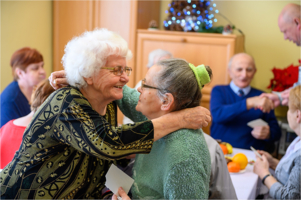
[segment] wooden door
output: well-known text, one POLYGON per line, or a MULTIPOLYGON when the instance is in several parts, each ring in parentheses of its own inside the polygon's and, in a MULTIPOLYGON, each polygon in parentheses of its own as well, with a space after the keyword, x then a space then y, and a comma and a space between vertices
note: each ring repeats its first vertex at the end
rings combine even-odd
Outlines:
POLYGON ((68 41, 74 37, 79 35, 85 31, 89 31, 93 29, 93 8, 94 2, 92 0, 88 1, 53 1, 53 45, 53 71, 63 70, 63 67, 61 63, 61 59, 64 54, 64 48, 68 41))

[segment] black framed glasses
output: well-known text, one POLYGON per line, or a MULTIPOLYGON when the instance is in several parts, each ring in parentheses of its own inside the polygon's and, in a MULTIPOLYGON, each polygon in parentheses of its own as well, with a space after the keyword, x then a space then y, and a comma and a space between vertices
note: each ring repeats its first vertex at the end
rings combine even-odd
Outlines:
POLYGON ((118 66, 114 67, 103 67, 100 69, 107 69, 112 70, 112 72, 114 75, 121 76, 125 70, 126 75, 129 76, 130 76, 131 72, 132 72, 132 68, 131 67, 127 67, 123 68, 122 66, 118 66))
POLYGON ((156 87, 150 86, 145 84, 146 79, 143 79, 141 85, 141 89, 143 90, 145 88, 149 88, 153 89, 162 90, 162 89, 156 87))

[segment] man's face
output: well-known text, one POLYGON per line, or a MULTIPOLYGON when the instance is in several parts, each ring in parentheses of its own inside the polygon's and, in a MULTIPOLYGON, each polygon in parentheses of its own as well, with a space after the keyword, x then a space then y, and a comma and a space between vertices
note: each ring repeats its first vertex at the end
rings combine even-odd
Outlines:
POLYGON ((278 25, 280 30, 284 35, 284 39, 287 40, 292 41, 298 46, 300 46, 301 42, 300 41, 301 34, 300 29, 300 24, 296 21, 288 21, 284 20, 282 16, 280 16, 278 20, 278 25))
POLYGON ((240 54, 242 55, 238 55, 233 58, 231 66, 228 70, 229 74, 235 85, 239 87, 240 88, 244 88, 250 85, 250 81, 251 82, 256 71, 253 61, 253 60, 250 56, 245 54, 240 54))

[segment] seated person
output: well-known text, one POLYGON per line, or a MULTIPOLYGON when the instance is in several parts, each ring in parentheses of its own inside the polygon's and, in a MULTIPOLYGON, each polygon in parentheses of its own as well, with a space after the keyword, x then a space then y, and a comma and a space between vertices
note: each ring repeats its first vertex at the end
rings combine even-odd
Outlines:
POLYGON ((254 165, 254 172, 262 179, 262 183, 266 185, 269 189, 269 195, 274 199, 300 199, 300 181, 301 173, 300 175, 301 163, 301 142, 300 138, 301 134, 301 87, 300 85, 292 89, 291 89, 289 97, 289 109, 287 113, 287 117, 290 128, 297 134, 297 136, 287 149, 285 154, 283 158, 279 161, 278 159, 274 158, 267 152, 258 150, 259 154, 263 155, 261 160, 258 156, 254 165), (275 177, 270 174, 269 168, 275 170, 275 177))
MULTIPOLYGON (((142 199, 146 198, 157 199, 207 199, 209 194, 209 185, 211 168, 209 151, 202 130, 181 129, 170 134, 155 142, 151 151, 148 155, 137 155, 133 169, 133 177, 135 181, 131 190, 134 199, 142 199)), ((202 87, 209 82, 212 73, 210 68, 203 65, 196 67, 181 59, 166 59, 158 62, 150 68, 137 91, 128 87, 124 87, 124 96, 131 96, 117 101, 118 105, 122 112, 135 122, 154 119, 176 111, 197 106, 200 104, 202 87)))
POLYGON ((26 47, 18 50, 13 54, 11 60, 10 65, 11 65, 14 78, 14 81, 7 86, 3 91, 0 96, 1 106, 0 104, 1 115, 0 128, 10 120, 19 118, 25 116, 31 112, 29 103, 33 89, 40 82, 45 79, 46 75, 45 71, 43 67, 44 66, 43 57, 36 49, 32 49, 28 47, 26 47))
MULTIPOLYGON (((148 60, 147 68, 148 70, 155 64, 159 61, 165 59, 172 58, 172 54, 169 52, 165 50, 159 49, 155 49, 157 50, 154 50, 149 53, 148 60)), ((134 122, 130 120, 130 119, 125 116, 124 115, 123 124, 127 124, 132 123, 134 122)), ((136 84, 135 89, 136 89, 141 86, 141 82, 143 81, 140 81, 136 84)))
MULTIPOLYGON (((209 189, 209 199, 237 199, 236 193, 233 184, 227 167, 227 163, 224 156, 223 152, 220 147, 216 140, 207 134, 203 134, 204 136, 209 150, 211 162, 211 171, 209 189)), ((121 168, 124 172, 130 176, 132 176, 132 169, 134 165, 135 160, 134 157, 126 168, 121 168)))
POLYGON ((0 130, 0 169, 3 169, 13 158, 15 153, 19 148, 21 144, 24 132, 27 126, 30 122, 35 112, 38 108, 44 101, 54 90, 49 83, 48 79, 46 79, 40 83, 33 92, 31 98, 31 112, 27 115, 23 117, 10 121, 3 126, 0 130))
POLYGON ((209 199, 237 199, 236 193, 233 184, 227 167, 227 163, 224 156, 223 152, 220 147, 218 143, 212 137, 207 134, 204 134, 205 139, 210 152, 211 164, 210 189, 209 187, 209 199))
POLYGON ((253 59, 250 55, 244 53, 240 53, 233 56, 229 62, 228 69, 229 74, 232 79, 231 83, 228 85, 222 85, 216 86, 212 89, 210 103, 210 108, 213 118, 211 128, 211 137, 230 143, 234 147, 239 148, 248 149, 252 146, 257 149, 264 150, 271 152, 274 150, 274 142, 280 139, 281 131, 273 111, 269 111, 274 108, 271 100, 265 97, 258 97, 263 92, 251 87, 250 84, 256 71, 255 63, 253 59), (267 122, 268 126, 258 126, 253 129, 246 124, 254 119, 261 119, 267 122))

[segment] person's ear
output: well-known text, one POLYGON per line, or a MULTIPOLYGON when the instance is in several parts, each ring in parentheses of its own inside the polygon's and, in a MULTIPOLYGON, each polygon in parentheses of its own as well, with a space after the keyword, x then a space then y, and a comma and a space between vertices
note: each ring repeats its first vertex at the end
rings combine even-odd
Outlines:
POLYGON ((22 77, 25 72, 21 69, 20 68, 16 68, 15 71, 16 76, 17 75, 19 79, 22 77))
POLYGON ((294 18, 294 21, 296 25, 298 30, 300 30, 301 25, 300 24, 300 19, 298 18, 294 18))
POLYGON ((297 114, 296 112, 296 117, 297 123, 301 123, 301 110, 298 109, 296 110, 297 114))
POLYGON ((228 67, 227 69, 229 77, 232 79, 233 79, 231 71, 231 67, 228 67))
POLYGON ((170 93, 166 93, 164 99, 163 103, 162 101, 161 110, 162 110, 166 111, 171 110, 174 103, 174 98, 172 94, 170 93))
POLYGON ((88 85, 92 85, 93 83, 93 78, 91 77, 85 78, 87 77, 83 77, 83 78, 88 85))

